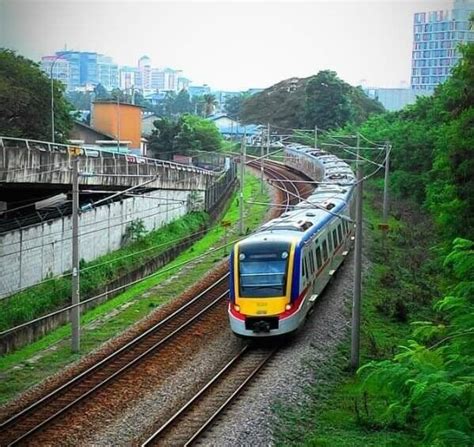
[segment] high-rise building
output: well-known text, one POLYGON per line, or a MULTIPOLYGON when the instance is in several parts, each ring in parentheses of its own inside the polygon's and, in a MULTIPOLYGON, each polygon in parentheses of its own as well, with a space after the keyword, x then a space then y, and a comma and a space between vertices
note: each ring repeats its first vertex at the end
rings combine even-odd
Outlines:
POLYGON ((136 84, 138 89, 143 91, 144 93, 148 93, 153 91, 151 84, 151 75, 152 71, 150 58, 147 56, 142 56, 138 62, 138 66, 136 84))
POLYGON ((85 87, 92 88, 98 84, 102 84, 106 89, 110 90, 119 86, 118 71, 118 66, 113 62, 112 58, 104 55, 93 52, 65 51, 57 51, 54 56, 46 56, 42 58, 41 65, 44 71, 50 74, 52 64, 53 66, 53 77, 60 78, 65 84, 68 91, 80 90, 85 87), (67 73, 67 81, 64 81, 67 73), (62 62, 58 63, 59 59, 62 62))
POLYGON ((120 74, 119 85, 121 90, 127 90, 137 86, 137 75, 138 71, 136 67, 124 66, 120 68, 120 74))
POLYGON ((61 81, 65 86, 66 90, 70 90, 69 86, 70 72, 70 65, 67 60, 57 56, 45 56, 41 58, 41 66, 42 70, 46 73, 48 77, 52 77, 53 79, 61 81))
POLYGON ((118 87, 119 83, 118 66, 113 61, 111 57, 102 55, 98 55, 97 60, 97 82, 104 86, 107 90, 111 90, 118 87))
POLYGON ((431 90, 448 78, 452 69, 461 58, 457 48, 460 43, 474 41, 474 30, 469 29, 469 16, 474 12, 474 0, 454 0, 452 10, 424 12, 414 14, 414 33, 412 59, 411 87, 416 90, 431 90))

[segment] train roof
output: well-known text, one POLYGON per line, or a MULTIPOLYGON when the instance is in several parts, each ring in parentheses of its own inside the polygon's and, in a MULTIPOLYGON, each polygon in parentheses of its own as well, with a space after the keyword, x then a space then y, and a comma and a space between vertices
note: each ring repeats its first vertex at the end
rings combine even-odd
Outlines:
POLYGON ((290 241, 296 238, 300 243, 304 242, 320 231, 328 221, 336 217, 344 218, 343 212, 354 189, 353 183, 355 176, 349 165, 335 156, 324 151, 297 144, 291 144, 285 148, 292 152, 299 152, 310 158, 314 159, 323 169, 322 183, 318 187, 308 198, 295 205, 292 211, 285 212, 280 216, 262 225, 257 232, 251 235, 240 243, 250 243, 268 241, 290 241))

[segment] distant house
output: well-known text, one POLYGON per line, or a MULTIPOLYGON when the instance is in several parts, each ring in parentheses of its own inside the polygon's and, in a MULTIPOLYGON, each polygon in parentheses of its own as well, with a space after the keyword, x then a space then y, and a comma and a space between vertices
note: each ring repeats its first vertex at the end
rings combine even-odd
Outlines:
POLYGON ((247 141, 249 144, 253 144, 256 137, 260 134, 262 127, 261 125, 249 124, 243 124, 231 118, 225 114, 220 114, 208 117, 216 126, 221 134, 226 138, 231 139, 239 139, 245 134, 247 137, 247 141))
POLYGON ((153 122, 158 119, 160 118, 156 115, 154 114, 147 114, 149 115, 144 115, 142 118, 142 136, 143 136, 147 137, 151 135, 153 130, 155 129, 153 122))
POLYGON ((106 133, 100 131, 82 122, 78 121, 74 121, 72 129, 70 133, 70 140, 73 141, 80 142, 83 144, 95 144, 97 140, 115 140, 115 137, 106 133))

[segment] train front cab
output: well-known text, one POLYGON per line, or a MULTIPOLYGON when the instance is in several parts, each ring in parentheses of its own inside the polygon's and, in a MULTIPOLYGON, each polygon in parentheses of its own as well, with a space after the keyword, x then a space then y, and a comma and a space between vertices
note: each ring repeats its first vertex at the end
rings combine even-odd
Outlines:
POLYGON ((236 335, 246 337, 265 337, 285 334, 296 330, 301 322, 301 316, 291 299, 291 293, 294 280, 295 242, 268 240, 259 241, 243 241, 235 245, 231 258, 231 294, 228 311, 231 329, 236 335))

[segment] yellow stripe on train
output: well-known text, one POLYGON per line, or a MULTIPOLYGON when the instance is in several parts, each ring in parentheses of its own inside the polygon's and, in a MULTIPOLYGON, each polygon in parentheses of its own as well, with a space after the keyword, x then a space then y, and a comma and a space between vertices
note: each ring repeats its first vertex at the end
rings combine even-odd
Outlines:
POLYGON ((240 313, 249 316, 270 316, 284 313, 286 305, 289 301, 287 297, 262 297, 258 298, 237 298, 236 303, 240 308, 240 313))

